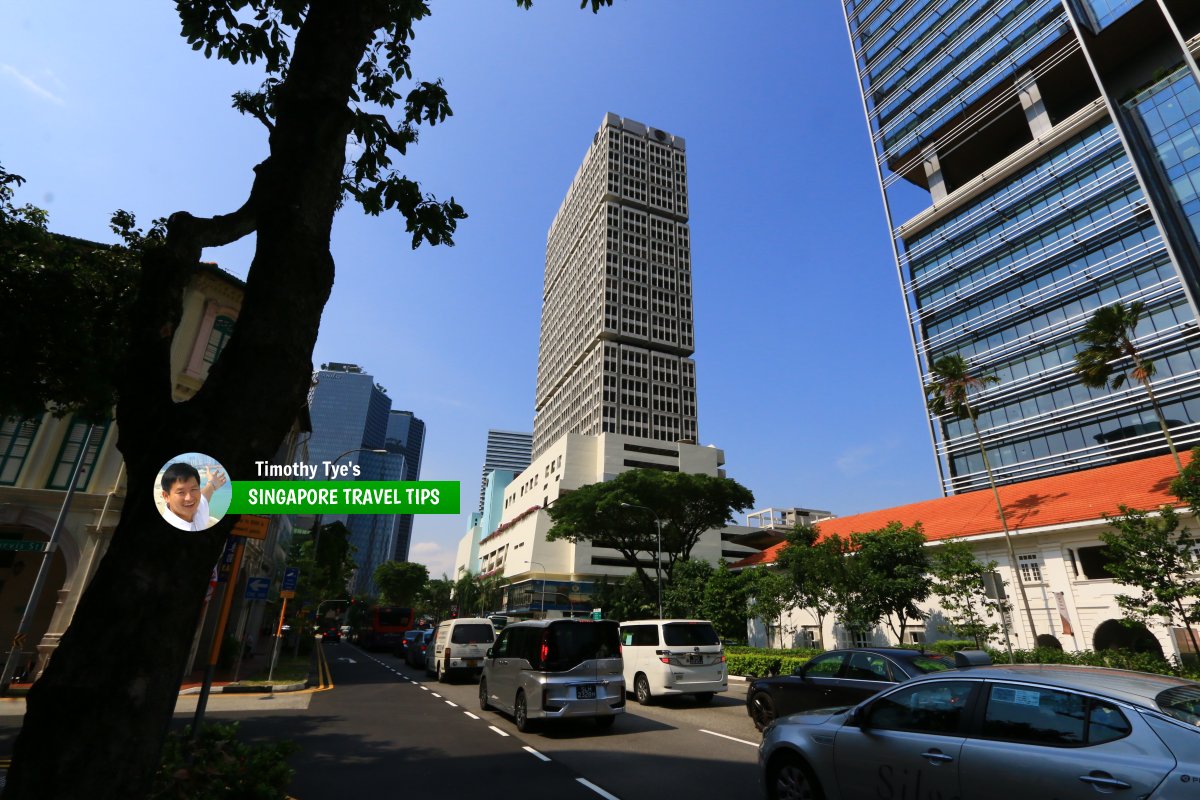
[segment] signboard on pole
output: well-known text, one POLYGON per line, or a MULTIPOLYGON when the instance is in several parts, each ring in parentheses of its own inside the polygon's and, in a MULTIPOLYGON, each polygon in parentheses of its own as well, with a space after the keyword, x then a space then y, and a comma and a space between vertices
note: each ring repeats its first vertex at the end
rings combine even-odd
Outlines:
POLYGON ((248 601, 259 600, 266 600, 270 586, 271 580, 266 577, 254 577, 247 580, 244 599, 248 601))
POLYGON ((259 540, 266 540, 270 521, 269 516, 253 515, 243 514, 231 531, 232 535, 259 540))
POLYGON ((600 621, 602 618, 602 609, 598 608, 593 608, 591 616, 593 621, 600 621))
POLYGON ((300 574, 299 568, 295 567, 289 567, 285 569, 281 588, 280 597, 286 599, 295 597, 295 592, 297 587, 300 574))
POLYGON ((238 549, 239 538, 231 535, 226 542, 225 548, 218 565, 218 581, 223 583, 228 581, 230 573, 232 569, 238 549))
POLYGON ((38 541, 26 541, 10 539, 0 539, 0 551, 18 551, 45 552, 47 543, 38 541))

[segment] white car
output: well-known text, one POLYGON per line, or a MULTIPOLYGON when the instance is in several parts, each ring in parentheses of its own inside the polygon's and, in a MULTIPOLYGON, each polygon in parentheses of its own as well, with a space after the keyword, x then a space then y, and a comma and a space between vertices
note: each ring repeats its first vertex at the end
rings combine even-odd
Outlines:
POLYGON ((652 703, 655 697, 690 694, 700 703, 710 703, 715 693, 728 691, 728 682, 724 651, 719 638, 710 622, 701 620, 670 619, 666 620, 640 620, 621 623, 621 639, 625 683, 635 694, 639 703, 644 705, 652 703))

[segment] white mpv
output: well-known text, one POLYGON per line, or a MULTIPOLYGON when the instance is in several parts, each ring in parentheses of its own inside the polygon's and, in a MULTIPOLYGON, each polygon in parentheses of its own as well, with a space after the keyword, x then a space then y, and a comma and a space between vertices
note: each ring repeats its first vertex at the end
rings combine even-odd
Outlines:
POLYGON ((692 694, 699 703, 709 703, 716 692, 728 691, 727 672, 723 647, 710 622, 698 620, 639 620, 620 623, 625 684, 634 692, 639 703, 648 705, 657 696, 692 694))

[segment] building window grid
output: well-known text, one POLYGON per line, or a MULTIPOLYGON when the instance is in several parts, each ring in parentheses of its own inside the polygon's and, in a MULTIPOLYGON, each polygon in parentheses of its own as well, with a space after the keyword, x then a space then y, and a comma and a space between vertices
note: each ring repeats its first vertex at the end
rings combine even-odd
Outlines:
POLYGON ((41 416, 24 418, 11 417, 0 419, 0 485, 14 485, 19 477, 33 442, 41 425, 41 416))

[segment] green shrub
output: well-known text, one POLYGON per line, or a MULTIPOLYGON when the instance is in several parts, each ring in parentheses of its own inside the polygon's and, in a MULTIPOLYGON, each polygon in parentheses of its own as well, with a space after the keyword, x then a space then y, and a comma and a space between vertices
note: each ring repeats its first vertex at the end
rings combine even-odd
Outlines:
POLYGON ((239 722, 224 724, 207 724, 202 728, 198 741, 192 743, 190 726, 170 734, 164 744, 162 765, 155 777, 149 800, 283 800, 294 772, 287 762, 287 758, 298 749, 291 741, 254 744, 238 741, 237 736, 239 722))
POLYGON ((753 654, 770 655, 775 657, 788 656, 800 658, 806 660, 823 652, 821 648, 782 648, 778 649, 743 646, 725 646, 725 654, 753 654))
POLYGON ((778 666, 778 675, 791 675, 794 669, 807 661, 809 657, 800 657, 767 653, 737 653, 731 654, 727 652, 726 656, 728 673, 732 675, 738 675, 746 677, 763 677, 768 675, 773 664, 778 666))
MULTIPOLYGON (((977 650, 975 640, 961 640, 947 639, 926 644, 924 649, 929 652, 944 655, 949 655, 958 650, 977 650)), ((996 660, 994 656, 992 660, 996 660)))

